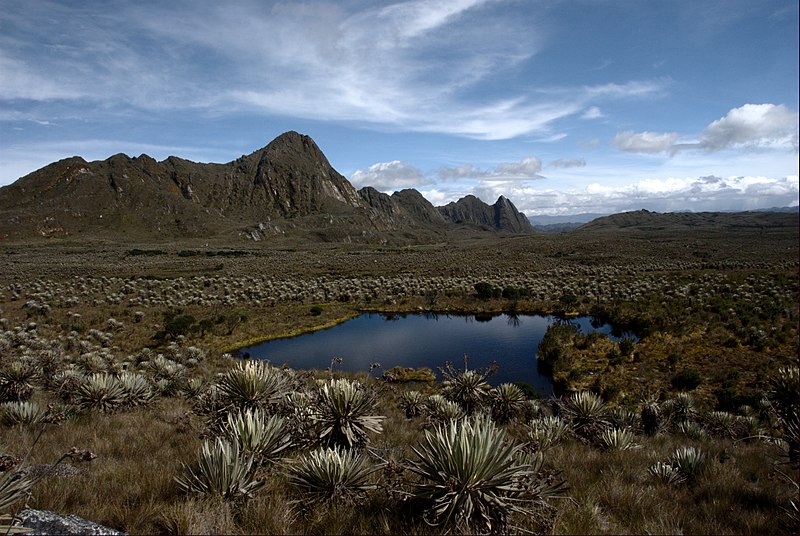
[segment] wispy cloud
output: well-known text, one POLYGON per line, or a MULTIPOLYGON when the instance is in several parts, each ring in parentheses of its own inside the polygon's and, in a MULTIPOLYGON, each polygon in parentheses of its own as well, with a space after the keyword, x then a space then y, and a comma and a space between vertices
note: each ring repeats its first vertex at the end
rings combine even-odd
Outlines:
POLYGON ((481 170, 472 164, 466 164, 461 166, 441 168, 436 173, 438 177, 444 180, 463 179, 479 179, 486 181, 530 180, 543 178, 539 175, 542 168, 542 163, 538 158, 532 157, 527 157, 517 162, 504 162, 498 164, 492 169, 481 170))
POLYGON ((517 86, 486 96, 485 86, 494 84, 498 75, 511 75, 540 52, 546 33, 532 8, 523 19, 511 9, 493 9, 496 0, 407 1, 353 11, 351 6, 333 2, 283 3, 242 2, 237 4, 209 2, 138 3, 118 5, 116 9, 93 13, 91 4, 77 8, 49 2, 19 2, 6 12, 6 32, 0 39, 0 106, 9 99, 25 99, 32 102, 83 101, 87 112, 135 109, 151 111, 190 110, 214 114, 244 112, 353 123, 385 129, 449 134, 496 141, 531 134, 550 135, 555 121, 583 112, 586 117, 600 117, 596 100, 650 97, 664 90, 665 81, 632 81, 591 86, 553 88, 517 86), (76 26, 64 32, 64 19, 76 26))
POLYGON ((548 167, 557 168, 569 168, 586 167, 586 161, 582 158, 578 159, 560 159, 552 161, 547 164, 548 167))
POLYGON ((671 152, 675 150, 675 144, 680 136, 678 133, 659 133, 646 131, 642 132, 624 131, 615 135, 611 142, 611 144, 626 152, 643 153, 653 154, 665 152, 671 152))

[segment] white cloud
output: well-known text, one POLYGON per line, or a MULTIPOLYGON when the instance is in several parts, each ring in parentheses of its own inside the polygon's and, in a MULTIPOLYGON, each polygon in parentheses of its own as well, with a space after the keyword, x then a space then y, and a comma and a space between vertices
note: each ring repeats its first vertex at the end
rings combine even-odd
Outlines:
POLYGON ((583 188, 568 189, 540 188, 546 183, 500 183, 480 182, 469 192, 492 200, 499 195, 504 195, 512 201, 518 209, 528 215, 556 215, 586 213, 612 213, 643 209, 665 212, 688 210, 694 211, 745 210, 789 206, 797 206, 800 193, 800 182, 797 175, 778 178, 771 178, 759 176, 698 177, 647 179, 619 185, 593 183, 583 188))
POLYGON ((709 151, 716 151, 735 146, 769 146, 786 147, 798 151, 798 113, 793 111, 782 105, 768 104, 746 104, 740 107, 732 109, 723 117, 711 123, 704 131, 701 137, 700 146, 709 151))
POLYGON ((642 132, 624 131, 615 135, 610 144, 617 146, 621 150, 625 152, 646 153, 653 154, 673 151, 675 143, 679 137, 679 133, 670 133, 642 132))
POLYGON ((766 103, 768 104, 746 104, 740 107, 731 109, 724 117, 714 121, 705 128, 697 141, 678 142, 680 135, 675 132, 660 133, 647 131, 643 132, 624 131, 615 135, 610 142, 624 152, 655 154, 660 153, 674 154, 680 151, 696 149, 712 152, 733 148, 771 148, 798 151, 798 114, 785 106, 766 103))
POLYGON ((351 175, 349 180, 355 187, 360 188, 370 186, 380 191, 387 191, 391 192, 407 188, 411 188, 431 184, 430 180, 425 178, 419 169, 399 160, 389 162, 372 164, 367 170, 357 170, 351 175))

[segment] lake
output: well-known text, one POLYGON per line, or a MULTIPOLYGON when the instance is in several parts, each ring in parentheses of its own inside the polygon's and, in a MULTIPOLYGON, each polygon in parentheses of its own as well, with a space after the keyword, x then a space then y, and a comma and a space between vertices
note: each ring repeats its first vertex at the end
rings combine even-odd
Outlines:
MULTIPOLYGON (((364 314, 331 328, 291 338, 273 340, 242 349, 237 353, 239 357, 266 360, 275 365, 285 364, 294 369, 327 369, 333 357, 340 357, 343 363, 334 365, 334 370, 368 371, 371 363, 378 362, 383 366, 372 373, 377 376, 394 366, 413 367, 430 367, 442 379, 437 369, 449 361, 459 368, 463 368, 466 353, 470 369, 487 367, 495 360, 500 367, 488 380, 494 386, 506 382, 527 382, 545 397, 553 393, 552 381, 545 375, 538 372, 536 358, 537 348, 549 325, 560 320, 551 316, 518 315, 510 316, 505 314, 488 317, 476 317, 472 315, 410 314, 364 314)), ((580 327, 582 333, 598 331, 607 335, 613 340, 620 340, 612 335, 612 326, 594 323, 591 317, 578 317, 568 321, 580 327)))

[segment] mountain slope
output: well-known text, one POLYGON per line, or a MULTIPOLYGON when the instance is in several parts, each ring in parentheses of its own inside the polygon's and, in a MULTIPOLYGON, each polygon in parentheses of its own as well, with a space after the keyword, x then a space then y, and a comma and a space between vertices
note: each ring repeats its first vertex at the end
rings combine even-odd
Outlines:
POLYGON ((598 218, 580 227, 578 232, 628 229, 638 231, 697 229, 705 228, 717 230, 723 229, 798 227, 798 213, 782 212, 706 212, 692 213, 688 212, 668 213, 659 213, 646 210, 640 210, 610 215, 598 218))
POLYGON ((493 208, 474 198, 462 204, 456 221, 439 211, 415 190, 403 190, 390 196, 368 187, 358 191, 333 167, 311 137, 287 131, 263 148, 225 164, 197 163, 172 156, 159 163, 147 155, 132 158, 121 153, 102 161, 88 162, 77 156, 48 165, 0 189, 0 238, 18 239, 39 236, 95 236, 108 238, 169 239, 185 237, 234 236, 258 237, 288 233, 328 240, 352 240, 353 236, 380 240, 379 233, 399 231, 410 240, 417 231, 420 236, 440 235, 452 223, 470 223, 479 228, 508 233, 531 232, 519 223, 524 217, 503 197, 493 208))

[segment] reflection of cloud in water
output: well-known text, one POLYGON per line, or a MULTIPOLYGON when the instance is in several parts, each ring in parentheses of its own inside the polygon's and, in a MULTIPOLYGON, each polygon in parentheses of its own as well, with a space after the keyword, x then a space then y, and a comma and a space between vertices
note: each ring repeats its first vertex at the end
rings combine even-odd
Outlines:
MULTIPOLYGON (((384 371, 396 365, 416 368, 426 366, 435 370, 449 360, 457 367, 463 366, 463 356, 467 353, 470 368, 488 367, 495 360, 501 368, 489 381, 494 385, 505 382, 521 381, 529 383, 545 395, 553 391, 549 379, 538 374, 535 361, 536 349, 552 318, 526 315, 500 315, 480 322, 469 316, 421 315, 393 315, 389 321, 383 315, 364 315, 329 329, 289 339, 271 341, 247 349, 252 358, 265 359, 275 364, 287 364, 296 369, 327 368, 333 356, 343 357, 343 363, 334 367, 339 370, 368 371, 371 363, 380 362, 384 371)), ((588 317, 571 320, 580 325, 583 332, 595 331, 588 317)), ((610 334, 610 328, 603 326, 598 331, 610 334)))

